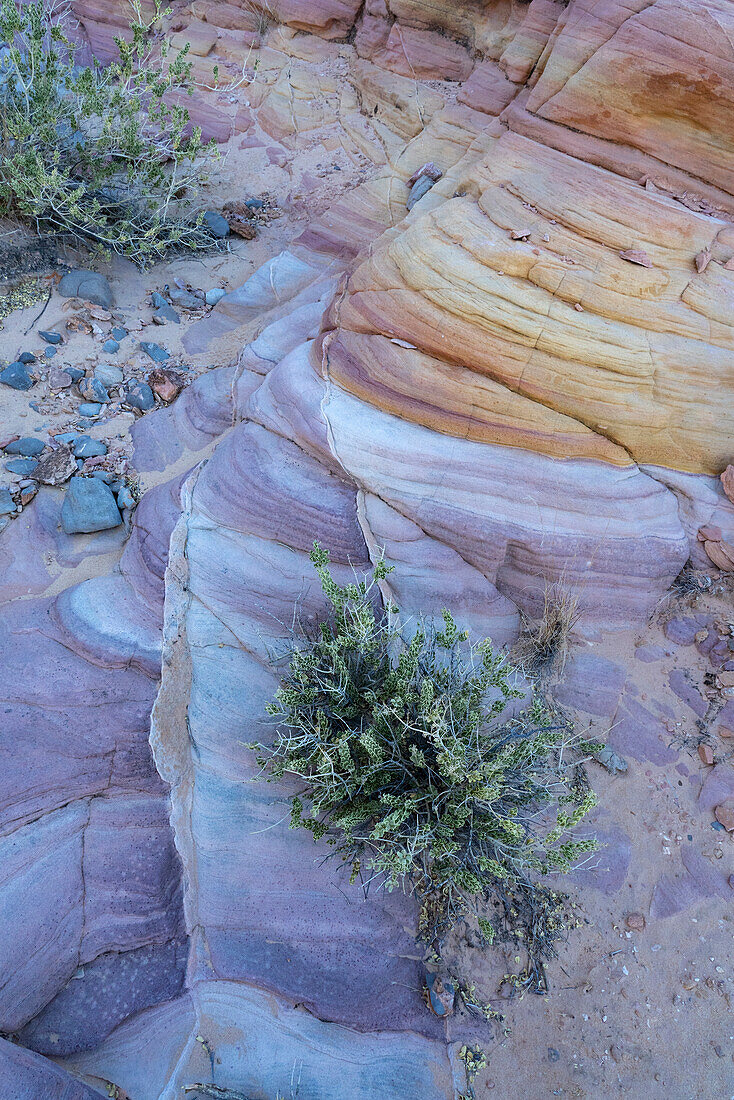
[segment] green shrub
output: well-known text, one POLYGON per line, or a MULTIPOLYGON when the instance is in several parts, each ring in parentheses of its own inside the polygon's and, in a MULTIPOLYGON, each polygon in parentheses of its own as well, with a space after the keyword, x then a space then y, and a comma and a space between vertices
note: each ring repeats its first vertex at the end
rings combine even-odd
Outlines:
POLYGON ((377 586, 391 570, 381 561, 371 577, 341 588, 330 575, 328 554, 315 543, 311 558, 331 607, 330 621, 321 623, 315 639, 298 639, 288 648, 289 667, 268 711, 278 724, 273 746, 256 745, 259 763, 273 779, 289 774, 301 778, 303 787, 291 803, 291 826, 310 829, 315 839, 323 838, 351 868, 351 880, 409 889, 422 899, 421 934, 435 945, 458 918, 473 913, 486 940, 508 930, 526 942, 534 981, 562 928, 559 897, 538 881, 539 876, 570 870, 580 855, 596 847, 592 839, 574 836, 574 829, 596 802, 578 762, 580 753, 591 749, 536 702, 515 716, 506 715, 507 704, 523 695, 515 686, 514 670, 487 640, 473 647, 445 609, 440 627, 420 618, 409 641, 393 607, 382 608, 377 586))
POLYGON ((157 52, 153 30, 163 14, 158 0, 152 21, 143 20, 139 0, 131 0, 131 41, 115 38, 121 58, 106 66, 80 67, 75 64, 76 47, 65 36, 53 3, 0 0, 0 40, 6 44, 0 58, 0 214, 29 223, 41 234, 57 234, 107 253, 120 253, 142 265, 155 261, 171 249, 211 247, 213 239, 195 209, 197 187, 207 162, 215 155, 213 146, 202 146, 199 128, 186 135, 189 113, 179 105, 168 105, 165 96, 173 89, 190 90, 190 66, 184 50, 168 65, 166 43, 157 52))

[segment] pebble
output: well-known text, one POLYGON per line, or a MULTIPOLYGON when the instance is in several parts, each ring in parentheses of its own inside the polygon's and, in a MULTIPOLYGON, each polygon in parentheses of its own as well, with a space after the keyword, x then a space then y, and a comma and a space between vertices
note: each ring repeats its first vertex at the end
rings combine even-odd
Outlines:
POLYGON ((32 363, 36 361, 36 357, 32 352, 23 351, 18 357, 19 362, 25 365, 32 363))
POLYGON ((148 375, 148 382, 154 393, 167 403, 175 399, 183 387, 183 377, 176 372, 164 368, 156 367, 148 375))
POLYGON ((43 440, 32 437, 23 437, 8 444, 5 448, 5 453, 11 455, 18 455, 28 457, 39 455, 44 450, 45 444, 43 440))
POLYGON ((209 230, 212 235, 218 239, 222 239, 228 236, 230 232, 229 222, 219 213, 215 211, 206 211, 203 216, 202 222, 209 230))
POLYGON ((170 299, 174 304, 187 309, 200 309, 202 304, 201 300, 190 291, 176 287, 170 288, 166 288, 170 299))
POLYGON ((119 343, 121 341, 128 335, 128 331, 122 326, 116 326, 112 328, 111 333, 112 337, 119 343))
POLYGON ((143 382, 137 382, 127 390, 125 397, 125 402, 130 406, 138 409, 144 412, 153 408, 155 404, 155 399, 152 391, 149 385, 143 382))
POLYGON ((155 291, 151 295, 151 302, 155 310, 153 320, 158 323, 165 323, 169 321, 178 324, 180 323, 180 315, 175 311, 167 300, 159 292, 155 291))
POLYGON ((718 823, 723 826, 727 832, 734 832, 734 801, 716 806, 714 810, 714 814, 718 823))
POLYGON ((52 391, 56 391, 68 388, 72 383, 72 378, 68 371, 57 368, 51 368, 48 377, 48 383, 49 387, 52 391))
POLYGON ((155 362, 164 362, 169 358, 170 353, 159 345, 152 342, 145 341, 140 343, 141 350, 151 358, 155 362))
POLYGON ((13 500, 9 490, 6 488, 0 488, 0 516, 14 514, 16 511, 16 505, 13 500))
POLYGON ((76 367, 64 366, 64 372, 70 376, 73 382, 77 382, 84 377, 85 373, 83 369, 76 367))
POLYGON ((556 1048, 548 1047, 547 1052, 549 1061, 555 1063, 560 1059, 560 1052, 556 1048))
POLYGON ((453 984, 434 973, 427 973, 426 978, 426 984, 429 996, 429 1004, 434 1014, 440 1017, 445 1017, 453 1013, 455 997, 455 988, 453 984))
POLYGON ((245 201, 245 205, 251 210, 264 210, 265 204, 263 199, 252 198, 245 201))
POLYGON ((52 346, 48 347, 44 350, 44 357, 47 359, 53 358, 57 353, 57 348, 52 346))
POLYGON ((58 293, 64 297, 79 297, 109 310, 112 306, 114 301, 112 291, 108 280, 100 274, 87 269, 76 269, 64 276, 58 286, 58 293))
POLYGON ((123 372, 121 368, 111 364, 99 364, 94 371, 94 377, 106 387, 117 385, 123 382, 123 372))
POLYGON ((79 390, 82 397, 88 401, 99 402, 104 404, 109 402, 110 398, 106 388, 102 381, 95 377, 81 379, 79 383, 79 390))
POLYGON ((704 765, 713 765, 714 761, 714 756, 712 748, 708 744, 702 743, 698 747, 698 754, 701 761, 704 765))
POLYGON ((5 469, 12 473, 18 474, 25 477, 31 476, 38 466, 38 462, 34 458, 26 457, 18 457, 5 464, 5 469))
POLYGON ((123 485, 117 493, 117 504, 120 509, 134 509, 137 503, 132 493, 128 487, 123 485))
POLYGON ((62 337, 60 333, 53 331, 39 330, 38 334, 47 344, 58 345, 62 343, 62 337))
POLYGON ((53 438, 60 443, 65 444, 72 443, 77 437, 79 433, 73 432, 65 432, 61 433, 55 434, 53 438))
POLYGON ((73 444, 73 453, 76 458, 86 459, 90 457, 106 455, 108 450, 106 445, 99 441, 91 439, 89 436, 82 434, 77 437, 73 444))
POLYGON ((16 390, 29 390, 33 385, 33 381, 24 364, 18 361, 12 363, 0 372, 0 382, 16 390))
POLYGON ((112 338, 108 338, 104 343, 102 347, 105 353, 116 353, 119 349, 120 346, 118 341, 112 338))
POLYGON ((91 476, 103 481, 108 485, 111 485, 116 480, 114 474, 108 471, 100 470, 93 471, 91 476))
POLYGON ((34 498, 38 491, 38 485, 36 482, 32 482, 28 485, 24 485, 21 489, 21 506, 24 506, 29 503, 34 498))
POLYGON ((640 913, 629 913, 626 918, 626 925, 629 930, 642 932, 645 928, 646 924, 644 915, 640 913))
POLYGON ((55 450, 49 452, 41 458, 34 472, 34 479, 49 485, 60 485, 69 479, 76 470, 75 460, 68 446, 62 444, 55 450))
POLYGON ((79 405, 78 411, 81 417, 96 417, 101 412, 102 406, 101 404, 94 402, 84 402, 79 405))
POLYGON ((99 479, 80 477, 72 477, 68 487, 61 510, 61 523, 66 534, 101 531, 116 527, 123 521, 116 502, 110 488, 99 479))
POLYGON ((206 292, 205 299, 206 303, 211 306, 215 306, 227 293, 223 288, 212 288, 206 292))

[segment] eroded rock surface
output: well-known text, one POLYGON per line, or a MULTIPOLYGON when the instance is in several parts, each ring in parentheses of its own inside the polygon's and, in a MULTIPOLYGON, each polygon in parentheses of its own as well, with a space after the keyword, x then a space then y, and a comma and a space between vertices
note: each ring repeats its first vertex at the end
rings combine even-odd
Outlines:
MULTIPOLYGON (((126 530, 72 536, 59 530, 60 490, 48 488, 3 535, 4 751, 1 1030, 100 1086, 109 1080, 136 1100, 170 1100, 198 1080, 260 1095, 288 1094, 298 1069, 299 1098, 449 1098, 460 1078, 451 1043, 461 1031, 425 1010, 413 904, 400 894, 357 897, 312 842, 287 829, 289 787, 258 783, 248 742, 267 735, 262 708, 277 682, 267 654, 294 614, 314 621, 324 607, 307 558, 315 538, 330 549, 339 578, 369 567, 384 547, 394 599, 408 613, 452 607, 461 623, 504 646, 518 637, 520 614, 537 615, 547 584, 563 583, 580 598, 579 636, 599 644, 613 631, 641 631, 689 557, 716 572, 698 532, 715 525, 718 542, 734 541, 734 508, 717 477, 731 461, 734 372, 733 12, 727 0, 705 0, 695 9, 679 0, 532 0, 532 4, 382 0, 272 0, 268 5, 196 1, 174 5, 174 46, 190 42, 198 90, 190 111, 207 136, 262 152, 277 167, 321 141, 324 161, 337 146, 360 168, 361 182, 318 211, 307 210, 308 171, 291 188, 300 232, 183 336, 190 355, 212 354, 234 337, 242 349, 234 362, 206 372, 171 404, 137 420, 133 432, 135 465, 149 483, 118 564, 126 530), (410 179, 430 161, 442 175, 407 212, 410 179)), ((650 644, 635 671, 669 661, 652 699, 613 657, 578 654, 556 696, 590 721, 608 723, 611 744, 643 768, 669 769, 677 784, 651 778, 646 790, 690 793, 694 780, 667 736, 679 721, 678 695, 664 692, 686 679, 665 647, 650 644)), ((576 880, 619 908, 633 888, 655 921, 673 919, 704 899, 728 897, 727 877, 687 840, 676 866, 635 871, 638 842, 612 791, 596 822, 607 846, 603 862, 580 871, 576 880)), ((93 1095, 54 1065, 6 1043, 2 1056, 18 1068, 18 1097, 93 1095)), ((87 50, 108 61, 123 23, 112 0, 74 0, 87 50)), ((731 787, 731 765, 719 760, 678 838, 731 787)), ((707 1095, 705 1065, 684 1093, 707 1095)), ((590 1095, 618 1087, 596 1069, 590 1095)), ((699 694, 698 719, 708 721, 709 701, 699 694)))

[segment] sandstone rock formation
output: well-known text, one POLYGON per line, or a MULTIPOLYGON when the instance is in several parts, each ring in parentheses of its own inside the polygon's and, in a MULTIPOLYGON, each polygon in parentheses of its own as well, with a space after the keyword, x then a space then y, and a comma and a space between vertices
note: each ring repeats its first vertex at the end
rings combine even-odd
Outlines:
MULTIPOLYGON (((713 569, 697 532, 710 523, 734 543, 734 508, 718 477, 732 460, 734 416, 734 82, 732 5, 726 0, 569 0, 455 0, 272 0, 267 4, 195 0, 174 5, 175 42, 195 42, 193 121, 217 140, 255 142, 286 158, 304 143, 335 140, 364 169, 365 181, 321 213, 186 335, 190 354, 204 354, 227 335, 243 333, 238 361, 205 374, 170 406, 138 420, 133 433, 137 469, 158 483, 141 502, 118 566, 77 583, 79 563, 121 551, 122 531, 68 537, 57 530, 61 491, 49 488, 0 541, 3 564, 3 866, 0 1030, 88 1079, 91 1090, 39 1055, 2 1045, 0 1079, 17 1075, 19 1096, 81 1100, 111 1081, 135 1100, 173 1098, 193 1082, 209 1080, 262 1097, 300 1085, 299 1097, 449 1098, 461 1076, 451 1043, 462 1033, 425 1011, 413 902, 398 894, 359 899, 344 892, 338 868, 314 861, 312 842, 287 830, 287 787, 258 783, 247 743, 268 733, 261 714, 277 680, 268 654, 294 613, 314 621, 323 607, 307 558, 315 538, 330 549, 339 577, 367 568, 384 548, 394 597, 406 614, 449 606, 470 630, 503 645, 517 638, 521 613, 537 615, 547 583, 560 582, 579 596, 585 638, 643 627, 688 558, 713 569), (429 160, 444 174, 407 213, 408 179, 429 160)), ((635 686, 606 669, 604 704, 573 701, 584 712, 618 720, 618 747, 660 767, 674 759, 657 735, 667 715, 641 706, 635 686)), ((74 0, 81 36, 102 62, 113 56, 121 15, 113 0, 74 0)), ((598 889, 618 891, 629 863, 628 823, 605 822, 614 862, 598 889)), ((703 889, 695 857, 686 857, 691 899, 728 890, 718 872, 703 889)), ((683 904, 666 878, 655 895, 660 913, 683 904)))

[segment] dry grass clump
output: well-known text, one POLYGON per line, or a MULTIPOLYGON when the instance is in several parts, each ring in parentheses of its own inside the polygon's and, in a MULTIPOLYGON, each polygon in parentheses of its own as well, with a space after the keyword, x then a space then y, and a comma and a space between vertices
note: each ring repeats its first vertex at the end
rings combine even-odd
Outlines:
POLYGON ((532 621, 526 620, 523 632, 513 652, 513 658, 520 667, 532 674, 562 674, 571 647, 573 631, 581 615, 578 596, 570 590, 562 580, 547 583, 544 590, 543 607, 540 618, 532 621))

